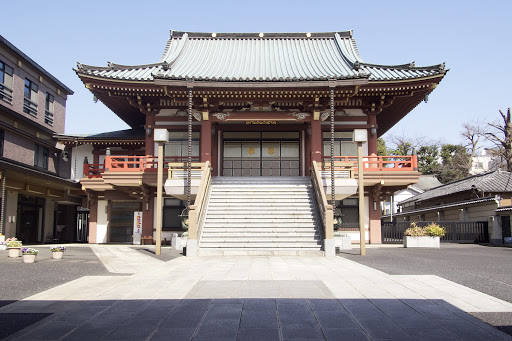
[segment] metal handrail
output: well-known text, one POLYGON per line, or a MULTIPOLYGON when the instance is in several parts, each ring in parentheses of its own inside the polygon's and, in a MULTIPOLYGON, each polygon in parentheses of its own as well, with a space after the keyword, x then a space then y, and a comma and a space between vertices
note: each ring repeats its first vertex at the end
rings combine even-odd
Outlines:
POLYGON ((197 239, 201 228, 202 228, 201 223, 203 219, 206 209, 208 197, 207 193, 209 192, 211 181, 211 165, 209 161, 207 161, 204 166, 202 174, 200 183, 198 189, 196 198, 194 204, 189 206, 189 220, 188 239, 197 239))
MULTIPOLYGON (((324 232, 325 239, 334 239, 333 212, 333 206, 329 204, 327 200, 326 195, 317 162, 313 161, 312 163, 311 172, 312 183, 316 198, 318 210, 322 221, 324 232)), ((334 191, 334 187, 330 190, 334 191)))

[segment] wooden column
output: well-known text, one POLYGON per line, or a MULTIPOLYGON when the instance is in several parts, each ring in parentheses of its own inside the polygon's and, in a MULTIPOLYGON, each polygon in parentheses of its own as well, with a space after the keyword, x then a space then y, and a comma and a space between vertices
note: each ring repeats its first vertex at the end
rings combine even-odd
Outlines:
MULTIPOLYGON (((154 155, 154 136, 153 132, 148 136, 145 131, 145 155, 154 155)), ((151 113, 146 116, 146 122, 145 129, 149 127, 153 130, 155 129, 155 118, 154 114, 151 113)))
POLYGON ((99 164, 99 160, 100 154, 99 148, 98 146, 94 146, 93 151, 93 158, 92 163, 95 164, 99 164))
POLYGON ((211 120, 208 119, 208 112, 203 112, 203 118, 201 122, 200 143, 200 161, 203 162, 209 161, 212 162, 212 135, 211 131, 212 125, 211 120))
POLYGON ((311 162, 313 161, 322 162, 322 148, 323 142, 321 124, 321 120, 312 120, 311 123, 311 144, 310 142, 311 148, 311 162))
MULTIPOLYGON (((372 136, 371 131, 371 127, 368 131, 368 155, 377 155, 377 132, 376 134, 372 136)), ((376 114, 369 114, 368 117, 368 123, 369 125, 375 127, 373 128, 377 128, 376 118, 376 114)))
POLYGON ((148 195, 143 201, 143 205, 142 210, 143 214, 142 229, 142 236, 153 236, 153 232, 154 220, 153 222, 154 214, 154 192, 151 188, 148 195), (148 204, 148 208, 146 211, 146 202, 148 204))

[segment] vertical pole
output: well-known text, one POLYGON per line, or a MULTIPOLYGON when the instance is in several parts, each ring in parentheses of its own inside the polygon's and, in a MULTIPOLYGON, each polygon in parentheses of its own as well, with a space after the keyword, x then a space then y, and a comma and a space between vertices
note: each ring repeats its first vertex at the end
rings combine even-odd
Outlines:
POLYGON ((187 206, 186 208, 188 213, 190 209, 191 197, 191 174, 192 152, 192 98, 193 94, 192 93, 192 89, 189 89, 188 98, 188 151, 187 174, 187 206))
POLYGON ((6 234, 4 233, 5 219, 5 203, 6 199, 5 195, 6 191, 5 190, 6 184, 5 171, 2 171, 1 174, 2 185, 1 192, 1 198, 0 219, 0 234, 6 234))
POLYGON ((362 142, 358 142, 358 181, 359 203, 359 216, 360 238, 360 255, 366 255, 365 244, 365 230, 364 207, 364 186, 363 161, 362 142))
POLYGON ((158 168, 157 175, 158 179, 157 180, 157 202, 156 233, 156 255, 161 255, 161 245, 162 223, 162 199, 163 177, 163 167, 164 151, 164 147, 162 142, 158 142, 158 162, 157 166, 158 168))
POLYGON ((331 120, 330 129, 330 151, 331 173, 331 203, 333 211, 333 216, 336 211, 335 194, 334 161, 334 90, 332 87, 330 90, 330 116, 331 120))

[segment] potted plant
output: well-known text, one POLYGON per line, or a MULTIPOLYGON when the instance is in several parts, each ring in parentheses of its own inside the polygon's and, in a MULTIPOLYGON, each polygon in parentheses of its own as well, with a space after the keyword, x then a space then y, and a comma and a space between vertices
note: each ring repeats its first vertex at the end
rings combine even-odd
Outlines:
POLYGON ((52 257, 54 259, 61 259, 63 258, 64 252, 66 249, 66 247, 62 246, 54 246, 56 247, 51 247, 52 257))
POLYGON ((22 246, 22 242, 20 241, 16 238, 8 238, 7 240, 6 238, 7 246, 9 252, 8 256, 12 258, 20 257, 19 256, 20 250, 22 246))
POLYGON ((23 248, 22 250, 22 254, 23 262, 26 263, 34 263, 35 261, 35 259, 38 253, 38 250, 31 248, 23 248))
POLYGON ((440 238, 446 234, 446 230, 442 227, 437 224, 433 222, 424 227, 418 227, 415 223, 411 223, 410 227, 404 231, 404 247, 408 248, 415 247, 440 248, 440 238))

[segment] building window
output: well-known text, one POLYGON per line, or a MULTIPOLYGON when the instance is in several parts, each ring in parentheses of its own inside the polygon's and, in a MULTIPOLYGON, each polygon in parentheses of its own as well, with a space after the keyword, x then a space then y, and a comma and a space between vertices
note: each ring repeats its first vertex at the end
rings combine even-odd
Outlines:
POLYGON ((4 131, 2 130, 0 130, 0 156, 3 156, 3 152, 4 140, 4 131))
POLYGON ((348 198, 340 201, 336 201, 337 210, 336 214, 341 214, 342 225, 341 228, 344 229, 355 229, 359 228, 359 210, 358 199, 354 198, 348 198))
MULTIPOLYGON (((188 158, 188 132, 169 132, 169 142, 165 144, 164 149, 164 154, 166 158, 165 162, 185 162, 188 158)), ((200 149, 199 134, 197 131, 192 134, 192 153, 193 161, 197 161, 199 158, 200 149)))
POLYGON ((43 147, 38 145, 35 146, 34 161, 34 166, 45 169, 48 169, 48 160, 49 152, 48 148, 43 147))
POLYGON ((13 69, 4 63, 5 62, 0 61, 0 99, 8 103, 12 103, 12 96, 13 76, 13 69))
MULTIPOLYGON (((353 143, 353 132, 334 132, 334 156, 357 156, 357 144, 353 143)), ((325 157, 330 156, 330 132, 323 132, 323 156, 325 157)))
POLYGON ((47 91, 46 95, 45 114, 45 123, 49 125, 53 125, 54 107, 54 96, 50 94, 47 91))
POLYGON ((162 231, 183 231, 181 227, 181 220, 179 216, 185 208, 185 206, 179 199, 164 198, 163 212, 162 225, 162 231))
POLYGON ((37 116, 37 101, 38 85, 31 81, 27 79, 25 79, 24 100, 24 105, 23 110, 24 112, 33 116, 37 116))

